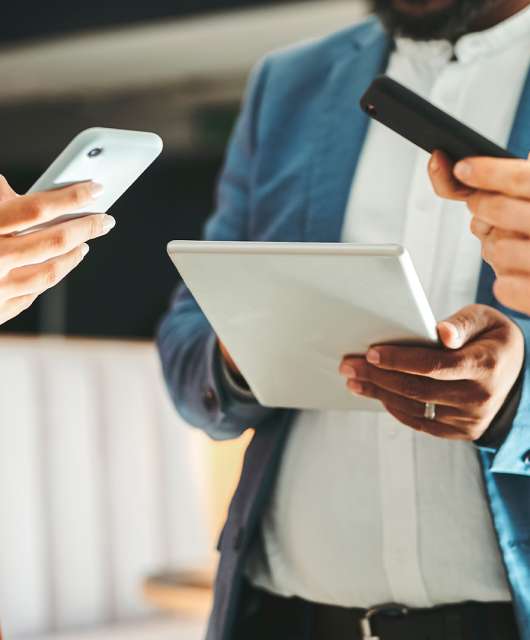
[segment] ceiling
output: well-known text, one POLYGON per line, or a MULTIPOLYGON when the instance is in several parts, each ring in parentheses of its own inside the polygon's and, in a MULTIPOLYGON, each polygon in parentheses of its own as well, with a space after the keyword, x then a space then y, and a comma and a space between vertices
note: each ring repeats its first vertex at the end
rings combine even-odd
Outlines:
POLYGON ((122 25, 129 25, 159 19, 223 11, 231 9, 256 6, 285 4, 285 0, 151 0, 147 2, 143 0, 94 0, 72 3, 72 0, 47 0, 44 11, 42 2, 35 0, 27 0, 23 2, 6 2, 2 8, 2 19, 0 23, 0 42, 12 42, 91 29, 122 25))
MULTIPOLYGON (((138 25, 93 31, 0 47, 0 129, 3 141, 0 151, 0 162, 20 163, 25 161, 30 143, 34 159, 45 158, 62 147, 74 133, 85 127, 94 125, 155 130, 164 137, 167 149, 207 151, 210 144, 217 144, 213 130, 228 120, 225 110, 238 104, 249 70, 258 59, 271 50, 302 40, 331 32, 359 20, 365 13, 364 2, 355 0, 322 0, 292 3, 183 18, 174 18, 138 25), (208 137, 197 122, 209 122, 208 137)), ((220 136, 219 144, 224 144, 224 137, 220 136)))

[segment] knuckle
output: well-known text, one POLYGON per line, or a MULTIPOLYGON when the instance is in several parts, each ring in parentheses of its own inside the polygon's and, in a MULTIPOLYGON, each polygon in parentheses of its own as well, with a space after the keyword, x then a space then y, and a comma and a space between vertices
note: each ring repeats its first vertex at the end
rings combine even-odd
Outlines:
POLYGON ((467 200, 467 204, 470 211, 475 215, 480 215, 484 210, 486 199, 484 192, 478 191, 469 196, 467 200))
POLYGON ((70 197, 70 201, 72 205, 76 208, 80 208, 85 205, 88 199, 88 189, 86 185, 78 185, 71 189, 70 197))
POLYGON ((45 265, 42 269, 40 276, 41 284, 43 288, 49 288, 53 286, 57 283, 58 279, 58 271, 57 267, 54 263, 50 263, 45 265))
POLYGON ((474 216, 471 220, 470 225, 470 230, 472 234, 478 237, 480 237, 481 233, 481 227, 479 219, 475 217, 474 216))
POLYGON ((5 238, 1 240, 0 261, 0 273, 6 273, 10 271, 17 262, 20 256, 20 252, 17 245, 10 239, 5 238))
POLYGON ((50 238, 49 243, 52 250, 60 252, 64 249, 67 244, 68 240, 68 233, 64 227, 60 227, 53 232, 50 238))
POLYGON ((377 386, 372 384, 368 384, 367 387, 367 391, 373 398, 382 402, 385 398, 385 394, 383 390, 377 386))
POLYGON ((402 393, 407 397, 414 399, 419 399, 422 395, 421 391, 420 386, 417 382, 408 380, 403 383, 402 388, 402 393))
POLYGON ((512 244, 510 240, 504 236, 500 238, 494 238, 491 244, 491 258, 494 263, 499 266, 505 264, 510 261, 510 253, 512 249, 512 244))
POLYGON ((490 237, 493 232, 491 224, 486 222, 481 218, 477 217, 472 217, 470 224, 470 230, 475 236, 483 241, 490 237))
POLYGON ((526 166, 519 166, 512 174, 511 182, 513 187, 518 191, 527 191, 530 187, 530 173, 526 166))
POLYGON ((513 202, 505 196, 500 194, 489 195, 490 206, 488 208, 488 212, 491 216, 494 222, 500 221, 504 216, 512 207, 513 202))
POLYGON ((495 370, 498 364, 498 355, 496 351, 492 349, 481 346, 477 348, 474 359, 475 361, 475 366, 478 371, 486 373, 490 373, 495 370))
POLYGON ((456 351, 452 351, 444 354, 444 363, 440 362, 440 371, 447 371, 454 375, 458 372, 467 370, 467 361, 465 356, 462 352, 456 351))
POLYGON ((44 203, 41 197, 35 196, 28 200, 25 206, 25 214, 30 222, 38 222, 42 217, 44 215, 45 209, 44 203))
POLYGON ((364 382, 358 382, 357 384, 360 392, 364 395, 369 395, 373 397, 375 397, 374 387, 370 383, 364 382))
POLYGON ((390 369, 395 369, 398 363, 397 358, 393 347, 384 348, 384 347, 380 349, 381 362, 385 364, 384 365, 390 369))
POLYGON ((493 394, 491 390, 485 386, 481 384, 476 383, 472 383, 470 392, 468 397, 473 400, 473 404, 478 407, 482 410, 486 409, 488 405, 493 400, 493 394))
POLYGON ((458 313, 453 316, 452 321, 455 325, 456 324, 460 331, 460 333, 465 335, 469 334, 473 327, 470 319, 467 314, 462 313, 458 313))
POLYGON ((466 432, 469 440, 473 442, 479 439, 484 433, 485 429, 482 423, 477 423, 469 428, 466 432))
POLYGON ((456 369, 460 369, 462 367, 464 358, 462 353, 455 351, 444 352, 441 358, 438 353, 432 363, 431 370, 433 377, 444 374, 448 372, 452 372, 456 369))
POLYGON ((35 301, 37 297, 37 296, 33 295, 31 296, 26 296, 21 303, 21 310, 23 311, 29 309, 35 301))
POLYGON ((431 178, 433 189, 436 195, 440 197, 445 197, 443 196, 447 195, 446 190, 443 185, 439 179, 432 177, 434 178, 431 178))
POLYGON ((91 216, 87 218, 88 232, 89 237, 93 238, 101 234, 103 230, 103 216, 91 216))

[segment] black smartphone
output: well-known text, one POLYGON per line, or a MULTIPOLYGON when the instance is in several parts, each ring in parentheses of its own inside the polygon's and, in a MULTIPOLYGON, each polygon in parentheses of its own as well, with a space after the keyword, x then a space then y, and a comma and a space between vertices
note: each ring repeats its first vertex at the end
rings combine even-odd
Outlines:
POLYGON ((433 105, 422 97, 385 75, 376 78, 361 99, 361 107, 368 115, 430 153, 437 149, 443 151, 455 162, 471 156, 483 156, 501 158, 516 158, 517 156, 502 148, 433 105))

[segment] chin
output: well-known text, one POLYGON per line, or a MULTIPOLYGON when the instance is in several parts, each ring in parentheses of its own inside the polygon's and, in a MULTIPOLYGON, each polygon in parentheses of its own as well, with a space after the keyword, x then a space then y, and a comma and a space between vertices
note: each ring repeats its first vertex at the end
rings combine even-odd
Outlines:
POLYGON ((419 40, 447 39, 454 42, 460 37, 472 30, 472 26, 480 15, 499 0, 372 0, 372 8, 379 17, 387 30, 394 36, 401 36, 419 40))
POLYGON ((452 8, 457 4, 457 0, 393 0, 392 4, 395 10, 402 13, 402 14, 419 17, 432 14, 452 8))

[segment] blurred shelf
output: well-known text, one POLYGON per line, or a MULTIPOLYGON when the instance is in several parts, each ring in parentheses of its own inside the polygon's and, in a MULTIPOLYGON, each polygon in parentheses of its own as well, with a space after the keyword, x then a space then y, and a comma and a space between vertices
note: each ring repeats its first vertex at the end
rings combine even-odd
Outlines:
POLYGON ((2 47, 0 51, 0 102, 46 99, 78 95, 91 98, 100 92, 114 94, 143 89, 149 92, 155 87, 199 84, 218 78, 239 76, 242 83, 250 67, 267 52, 300 40, 319 36, 354 23, 366 14, 365 0, 319 0, 307 2, 286 2, 279 5, 221 12, 183 19, 166 19, 155 23, 80 33, 2 47))
POLYGON ((177 572, 167 572, 151 576, 146 579, 143 586, 144 599, 152 606, 162 611, 170 612, 181 615, 198 616, 202 617, 208 613, 212 603, 214 573, 206 571, 181 571, 177 572))

